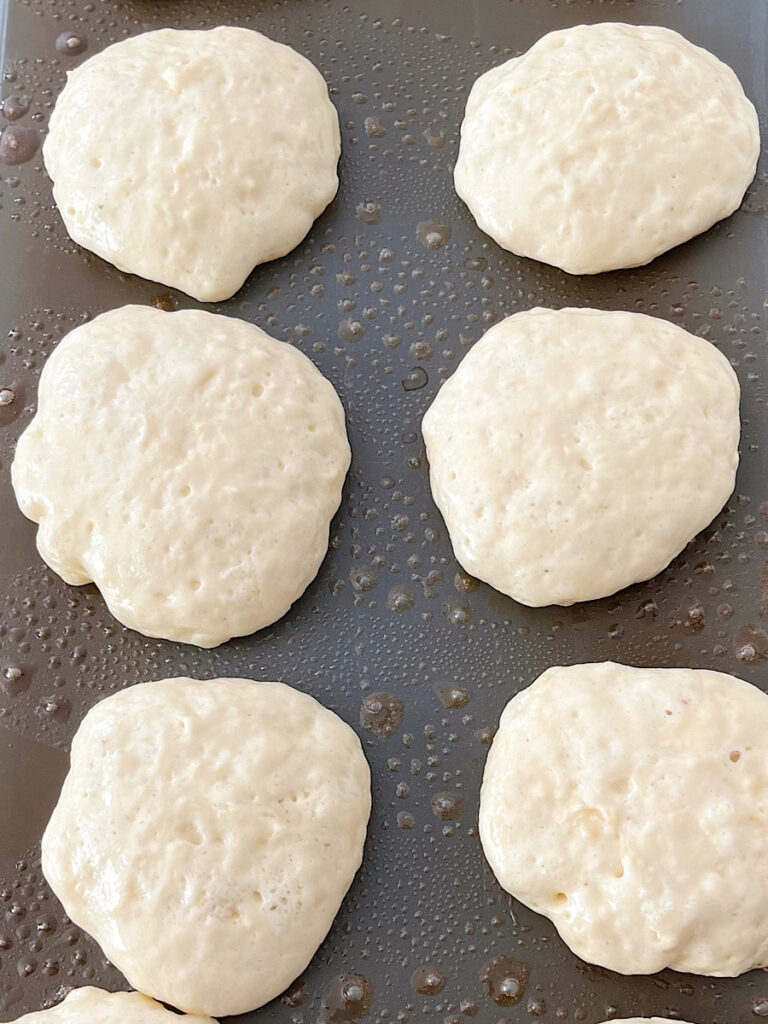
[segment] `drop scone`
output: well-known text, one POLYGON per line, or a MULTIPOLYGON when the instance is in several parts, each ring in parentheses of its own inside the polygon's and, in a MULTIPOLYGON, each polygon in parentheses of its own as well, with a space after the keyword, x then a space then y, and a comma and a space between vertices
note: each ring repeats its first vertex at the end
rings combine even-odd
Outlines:
POLYGON ((180 289, 202 301, 222 301, 237 291, 255 265, 284 255, 297 245, 336 193, 340 138, 337 114, 321 73, 301 54, 250 29, 220 26, 209 31, 158 30, 115 43, 70 72, 52 114, 43 154, 56 202, 71 238, 121 269, 180 289))
POLYGON ((71 991, 62 1002, 52 1008, 27 1014, 16 1020, 15 1024, 165 1024, 217 1024, 210 1017, 185 1015, 181 1017, 149 998, 136 992, 123 992, 113 993, 93 987, 85 987, 71 991))
POLYGON ((487 760, 481 792, 479 822, 483 850, 501 886, 533 910, 550 917, 566 944, 582 959, 623 974, 651 974, 666 968, 698 974, 730 977, 768 964, 768 696, 752 685, 723 673, 689 669, 643 669, 607 663, 551 668, 507 704, 487 760))
POLYGON ((582 309, 535 309, 511 316, 488 330, 441 389, 423 420, 433 496, 446 522, 458 561, 469 572, 526 605, 568 604, 599 598, 657 574, 718 514, 734 487, 740 430, 738 381, 726 358, 712 345, 667 322, 640 314, 582 309))
POLYGON ((529 51, 485 73, 475 83, 468 98, 454 183, 481 228, 506 250, 557 266, 572 274, 587 274, 640 265, 705 230, 737 209, 755 173, 760 144, 757 114, 733 71, 716 57, 668 28, 607 23, 558 30, 542 37, 529 51))
POLYGON ((135 685, 100 702, 87 714, 73 740, 70 770, 42 841, 42 871, 73 922, 93 936, 134 988, 187 1012, 220 1017, 248 1012, 277 996, 305 969, 329 929, 361 861, 370 807, 370 772, 358 738, 349 726, 311 697, 281 683, 233 679, 197 680, 177 678, 135 685))
POLYGON ((127 306, 104 314, 66 335, 41 372, 37 414, 19 440, 12 468, 13 485, 22 512, 39 524, 37 543, 43 559, 69 584, 97 583, 112 613, 124 624, 148 635, 210 647, 266 626, 282 616, 315 576, 328 546, 329 523, 338 506, 350 456, 341 403, 332 386, 301 352, 243 321, 199 311, 162 312, 149 307, 127 306))

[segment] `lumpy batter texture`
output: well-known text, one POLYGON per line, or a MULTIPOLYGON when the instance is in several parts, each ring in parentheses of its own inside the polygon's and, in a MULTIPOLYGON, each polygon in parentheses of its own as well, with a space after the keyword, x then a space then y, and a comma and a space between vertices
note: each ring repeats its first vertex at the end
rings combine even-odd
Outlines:
POLYGON ((370 808, 370 772, 356 734, 339 718, 310 697, 284 684, 236 679, 197 680, 178 678, 135 685, 97 704, 86 716, 73 741, 70 770, 42 842, 43 872, 70 918, 93 936, 134 987, 187 1012, 225 1016, 247 1012, 278 996, 305 968, 328 931, 361 860, 370 808))
POLYGON ((651 974, 668 967, 681 972, 730 977, 768 963, 768 696, 755 687, 732 676, 706 670, 634 668, 608 663, 551 668, 506 706, 487 761, 481 793, 479 824, 483 848, 500 885, 523 903, 550 918, 569 947, 584 960, 624 974, 651 974))
POLYGON ((639 314, 581 309, 533 309, 507 318, 486 332, 439 392, 423 421, 433 495, 448 527, 456 556, 466 570, 526 605, 570 604, 601 597, 657 574, 718 514, 734 487, 740 430, 738 381, 726 358, 712 345, 667 322, 639 314))
POLYGON ((572 274, 586 274, 643 264, 713 225, 737 209, 755 173, 760 144, 757 114, 733 71, 711 54, 668 28, 607 23, 555 31, 541 38, 530 50, 479 77, 468 99, 455 175, 456 191, 469 207, 479 226, 507 250, 558 266, 572 274))
POLYGON ((328 547, 329 522, 337 508, 350 458, 342 406, 332 386, 301 352, 243 321, 199 311, 167 313, 148 307, 129 306, 103 314, 72 332, 57 346, 41 375, 37 415, 19 440, 12 469, 13 486, 23 513, 39 524, 37 543, 43 559, 70 584, 96 582, 113 614, 125 624, 148 635, 210 647, 264 627, 283 615, 315 576, 328 547))
POLYGON ((221 27, 206 31, 159 29, 111 45, 71 72, 52 114, 42 155, 54 185, 54 197, 71 238, 123 270, 181 289, 201 301, 225 300, 237 291, 255 265, 282 256, 295 247, 336 193, 340 138, 337 113, 329 99, 326 83, 315 67, 295 50, 245 28, 221 27))

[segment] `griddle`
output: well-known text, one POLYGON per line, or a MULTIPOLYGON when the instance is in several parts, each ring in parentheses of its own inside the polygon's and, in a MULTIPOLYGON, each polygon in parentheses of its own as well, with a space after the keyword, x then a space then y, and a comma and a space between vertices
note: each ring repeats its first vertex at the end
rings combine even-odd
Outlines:
POLYGON ((550 924, 503 893, 484 862, 477 832, 478 791, 489 742, 506 701, 551 664, 610 659, 637 665, 703 667, 732 672, 768 689, 768 505, 766 391, 767 180, 765 159, 739 213, 644 268, 580 279, 502 251, 479 230, 453 191, 451 177, 464 103, 473 79, 553 29, 601 19, 667 25, 713 51, 735 69, 758 109, 766 138, 768 6, 763 0, 234 0, 10 0, 2 90, 14 123, 41 137, 67 70, 113 41, 148 29, 242 24, 294 46, 321 68, 340 114, 343 140, 340 194, 294 253, 257 269, 234 299, 207 308, 247 319, 305 352, 336 386, 347 412, 353 459, 327 557, 316 580, 283 621, 210 652, 145 638, 114 621, 94 587, 69 588, 44 566, 35 551, 35 528, 17 512, 8 476, 15 441, 33 413, 39 369, 60 338, 83 319, 128 302, 194 308, 195 301, 156 284, 125 275, 71 243, 54 208, 41 157, 0 169, 0 787, 0 1021, 49 1005, 72 985, 126 986, 92 940, 69 922, 41 876, 38 840, 66 770, 68 743, 87 709, 110 692, 145 680, 180 674, 281 679, 314 695, 358 730, 373 771, 374 808, 363 866, 313 964, 285 996, 240 1020, 273 1024, 308 1024, 315 1021, 594 1022, 616 1016, 659 1015, 710 1024, 744 1024, 768 1016, 768 978, 759 971, 732 980, 663 973, 628 979, 581 962, 566 949, 550 924), (657 578, 604 600, 570 608, 527 609, 466 576, 458 565, 430 494, 419 420, 442 382, 491 323, 535 304, 636 310, 669 319, 719 346, 741 379, 743 435, 736 492, 719 517, 657 578), (73 33, 80 45, 62 49, 62 33, 73 33))

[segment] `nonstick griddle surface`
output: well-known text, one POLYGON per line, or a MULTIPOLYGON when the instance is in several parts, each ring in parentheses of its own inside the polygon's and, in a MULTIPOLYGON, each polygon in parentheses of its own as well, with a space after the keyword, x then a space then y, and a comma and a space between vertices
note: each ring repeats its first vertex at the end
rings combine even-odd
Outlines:
POLYGON ((478 73, 527 48, 546 31, 586 21, 617 20, 670 25, 735 68, 766 125, 766 0, 552 0, 252 0, 10 0, 3 94, 30 104, 17 122, 42 134, 67 70, 111 42, 146 29, 244 24, 294 46, 317 64, 329 83, 344 133, 340 194, 295 253, 256 270, 233 300, 207 308, 244 318, 302 349, 334 383, 346 408, 353 460, 328 555, 317 579, 282 622, 210 652, 142 637, 111 619, 95 587, 69 588, 44 566, 35 551, 35 529, 16 509, 8 476, 15 440, 32 415, 40 366, 60 338, 83 319, 131 301, 184 308, 196 303, 161 286, 125 275, 71 243, 55 210, 40 156, 0 171, 0 388, 15 394, 0 410, 0 1019, 5 1022, 55 1000, 71 985, 126 986, 90 939, 69 923, 39 873, 39 837, 58 793, 72 735, 87 709, 108 693, 140 681, 180 674, 281 679, 311 693, 358 729, 373 770, 374 806, 364 864, 326 941, 290 995, 240 1020, 301 1024, 317 1021, 600 1021, 611 1016, 660 1015, 712 1024, 742 1024, 768 1016, 768 979, 761 971, 723 981, 676 974, 625 978, 577 961, 547 922, 504 895, 484 861, 477 833, 478 790, 488 744, 506 701, 551 664, 613 659, 637 665, 706 667, 734 673, 768 688, 768 424, 765 389, 768 196, 765 160, 740 212, 711 231, 641 269, 578 279, 502 251, 479 231, 452 189, 451 173, 466 94, 478 73), (535 304, 622 308, 662 316, 712 341, 732 360, 741 381, 743 433, 737 491, 717 520, 660 577, 605 600, 567 609, 526 609, 462 574, 430 495, 419 420, 439 387, 489 325, 535 304), (85 38, 85 53, 62 56, 55 41, 66 30, 85 38))

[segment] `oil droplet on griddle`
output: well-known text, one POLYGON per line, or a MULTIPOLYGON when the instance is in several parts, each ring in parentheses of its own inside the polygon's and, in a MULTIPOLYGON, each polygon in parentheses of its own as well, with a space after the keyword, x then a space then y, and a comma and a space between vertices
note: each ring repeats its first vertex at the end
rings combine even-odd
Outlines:
POLYGON ((372 590, 376 584, 376 577, 374 572, 370 568, 364 567, 359 567, 352 570, 350 574, 350 579, 354 590, 358 592, 366 592, 372 590))
POLYGON ((422 221, 417 226, 417 237, 420 243, 426 247, 432 249, 437 249, 442 247, 451 237, 452 232, 450 227, 439 221, 422 221))
POLYGON ((381 123, 379 117, 371 116, 365 118, 364 124, 366 135, 370 138, 380 138, 387 135, 387 130, 381 123))
POLYGON ((768 654, 768 635, 761 629, 751 624, 743 627, 738 631, 734 639, 734 651, 737 658, 744 663, 751 664, 764 660, 768 654))
POLYGON ((431 803, 432 810, 434 815, 441 820, 448 821, 452 821, 456 820, 460 817, 464 807, 464 799, 456 793, 450 792, 442 792, 437 794, 432 798, 431 803))
POLYGON ((421 367, 415 367, 409 371, 406 377, 402 379, 402 385, 405 391, 409 391, 418 390, 424 387, 428 382, 428 376, 425 370, 421 367))
POLYGON ((374 202, 369 201, 358 204, 356 208, 356 215, 358 219, 367 224, 378 224, 381 218, 381 209, 380 205, 374 202))
POLYGON ((6 120, 13 121, 17 120, 24 116, 28 111, 29 107, 28 101, 16 96, 9 96, 4 99, 0 105, 0 113, 6 120))
POLYGON ((443 684, 437 684, 434 688, 436 694, 445 708, 451 708, 455 709, 465 707, 469 700, 468 692, 462 688, 455 685, 443 684))
POLYGON ((471 617, 471 611, 467 602, 462 599, 451 599, 444 602, 442 609, 443 616, 450 622, 455 625, 463 625, 470 621, 471 617))
POLYGON ((431 147, 436 148, 443 148, 445 141, 445 137, 443 129, 439 127, 431 127, 424 130, 423 136, 431 147))
POLYGON ((444 988, 445 982, 444 976, 437 969, 430 967, 422 967, 415 970, 411 976, 411 984, 415 991, 423 995, 436 995, 444 988))
POLYGON ((389 591, 387 602, 390 609, 397 612, 404 612, 409 610, 414 606, 415 600, 413 593, 407 586, 401 584, 394 587, 389 591))
POLYGON ((360 712, 360 725, 368 731, 382 739, 388 739, 400 728, 404 715, 404 701, 391 693, 377 692, 366 696, 362 704, 360 712))
POLYGON ((369 982, 364 976, 357 974, 344 974, 333 980, 326 989, 323 995, 321 1010, 321 1020, 327 1024, 354 1020, 365 1015, 369 1009, 372 1001, 372 990, 369 982))
POLYGON ((529 970, 527 965, 511 957, 499 956, 490 960, 481 968, 480 979, 487 994, 493 1001, 502 1006, 509 1006, 518 1003, 524 994, 529 974, 529 970))
POLYGON ((32 126, 11 124, 5 128, 0 137, 0 162, 12 166, 27 162, 32 159, 39 147, 39 137, 36 129, 32 126))
POLYGON ((351 319, 345 319, 339 324, 338 333, 339 338, 348 342, 357 342, 363 337, 365 332, 363 325, 360 321, 351 319))
POLYGON ((304 1004, 309 996, 309 989, 303 979, 296 979, 285 991, 280 998, 282 1003, 290 1007, 297 1007, 304 1004))
POLYGON ((72 31, 65 31, 58 35, 55 45, 58 52, 68 56, 76 56, 83 53, 87 47, 87 41, 85 37, 82 33, 76 33, 72 31))
POLYGON ((461 593, 470 593, 476 591, 480 585, 480 581, 460 569, 454 576, 454 586, 457 591, 461 593))
POLYGON ((66 698, 59 696, 50 696, 42 699, 38 707, 37 712, 41 717, 59 721, 66 721, 69 717, 71 710, 71 704, 66 698))
POLYGON ((28 674, 21 668, 17 666, 6 666, 0 674, 0 689, 6 695, 10 697, 14 697, 26 691, 30 684, 30 679, 28 674))

